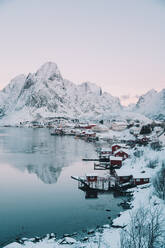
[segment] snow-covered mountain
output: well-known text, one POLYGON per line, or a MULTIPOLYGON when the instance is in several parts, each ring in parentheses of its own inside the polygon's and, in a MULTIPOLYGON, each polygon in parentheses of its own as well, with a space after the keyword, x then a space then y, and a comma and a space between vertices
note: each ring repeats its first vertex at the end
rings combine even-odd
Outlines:
POLYGON ((79 85, 77 85, 63 78, 56 64, 51 62, 48 62, 41 66, 36 73, 31 73, 27 76, 21 75, 13 79, 6 88, 3 89, 0 93, 0 113, 1 119, 7 123, 13 122, 17 123, 26 120, 34 120, 40 117, 50 117, 61 116, 78 118, 82 116, 89 116, 94 115, 96 116, 106 111, 111 112, 121 111, 122 107, 118 98, 114 97, 108 93, 104 93, 101 88, 96 85, 89 82, 85 82, 79 85))
POLYGON ((11 80, 11 82, 1 91, 0 92, 0 117, 1 117, 7 113, 8 113, 13 110, 13 105, 14 107, 17 102, 17 99, 24 84, 26 77, 25 75, 20 75, 11 80))
POLYGON ((165 89, 161 90, 163 91, 158 92, 152 89, 148 92, 140 97, 137 103, 133 109, 133 110, 146 116, 150 118, 157 119, 165 119, 165 89))
POLYGON ((115 115, 121 116, 126 111, 128 116, 128 112, 133 112, 134 114, 139 113, 150 118, 161 119, 165 118, 165 88, 160 92, 152 90, 140 97, 136 105, 128 108, 121 106, 119 98, 115 97, 108 93, 103 92, 101 88, 94 84, 89 82, 84 82, 78 86, 70 81, 63 78, 56 64, 51 62, 48 62, 43 65, 34 73, 29 73, 29 75, 20 75, 13 79, 0 93, 0 124, 16 124, 23 121, 30 121, 37 120, 49 117, 68 117, 75 118, 98 119, 105 119, 110 118, 115 115))

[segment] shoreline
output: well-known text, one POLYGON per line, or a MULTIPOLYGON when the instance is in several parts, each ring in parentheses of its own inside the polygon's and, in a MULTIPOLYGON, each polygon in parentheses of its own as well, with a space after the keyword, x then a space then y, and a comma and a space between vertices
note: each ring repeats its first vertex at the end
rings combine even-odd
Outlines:
MULTIPOLYGON (((106 224, 100 228, 93 230, 88 239, 84 232, 84 240, 81 240, 80 237, 76 239, 80 232, 75 235, 71 236, 69 235, 66 237, 58 239, 53 235, 49 234, 44 238, 37 238, 37 240, 34 238, 27 239, 25 238, 23 239, 24 241, 22 245, 15 242, 11 243, 7 245, 3 246, 4 248, 31 247, 32 243, 35 248, 41 247, 39 245, 43 244, 43 247, 47 247, 46 245, 50 245, 48 247, 55 247, 52 245, 57 245, 57 247, 61 247, 61 245, 65 248, 65 246, 75 248, 78 244, 80 248, 82 244, 86 247, 95 247, 96 243, 99 243, 101 239, 106 240, 107 244, 111 245, 112 248, 118 248, 121 246, 119 245, 120 237, 121 226, 123 227, 127 225, 129 221, 130 212, 136 210, 142 203, 147 205, 152 204, 156 201, 158 204, 162 204, 160 199, 157 198, 153 193, 153 189, 151 184, 147 185, 148 184, 139 186, 130 190, 133 191, 133 195, 134 199, 131 201, 132 209, 125 210, 120 212, 120 217, 114 218, 113 223, 116 227, 112 227, 108 224, 106 224), (117 237, 114 241, 114 234, 117 237), (142 202, 142 198, 144 200, 145 195, 145 201, 142 202), (107 235, 109 238, 107 241, 107 235)), ((156 169, 148 169, 146 165, 146 160, 140 170, 144 169, 150 172, 151 177, 154 176, 159 168, 159 166, 156 167, 156 169)), ((149 149, 148 146, 143 148, 146 150, 146 155, 149 149)), ((140 162, 140 159, 143 160, 144 154, 143 154, 137 163, 140 162)), ((158 156, 158 152, 154 150, 155 156, 158 156)), ((126 167, 130 168, 131 160, 126 167)), ((164 148, 161 150, 164 151, 164 148)))

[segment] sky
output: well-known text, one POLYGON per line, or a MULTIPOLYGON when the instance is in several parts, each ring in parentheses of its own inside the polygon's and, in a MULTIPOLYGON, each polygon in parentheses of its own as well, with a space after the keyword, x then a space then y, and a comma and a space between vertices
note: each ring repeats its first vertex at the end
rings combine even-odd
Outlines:
POLYGON ((20 74, 27 74, 30 72, 34 72, 45 62, 49 61, 56 62, 64 78, 68 79, 78 84, 84 81, 89 81, 101 86, 103 90, 108 92, 115 96, 119 96, 124 104, 135 101, 139 95, 143 94, 153 88, 159 91, 165 87, 165 0, 0 0, 0 89, 6 86, 13 77, 20 74))

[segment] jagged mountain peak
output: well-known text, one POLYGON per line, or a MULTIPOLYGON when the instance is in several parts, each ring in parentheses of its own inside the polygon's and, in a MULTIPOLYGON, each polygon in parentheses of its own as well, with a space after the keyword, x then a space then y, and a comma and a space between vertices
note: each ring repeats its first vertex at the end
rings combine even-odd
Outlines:
POLYGON ((40 80, 46 80, 48 79, 53 81, 55 78, 60 79, 62 78, 60 71, 56 63, 52 62, 49 61, 49 62, 44 63, 37 71, 35 74, 36 77, 40 80))
POLYGON ((27 77, 26 78, 22 92, 31 88, 35 87, 36 90, 42 89, 45 84, 46 86, 47 88, 48 86, 48 84, 52 82, 57 83, 57 82, 62 83, 60 82, 64 80, 63 79, 61 75, 60 71, 56 63, 52 62, 46 62, 35 72, 37 73, 29 73, 27 77))
POLYGON ((0 95, 0 116, 5 119, 4 122, 7 123, 12 120, 17 123, 27 120, 35 120, 39 116, 42 118, 62 116, 65 117, 77 118, 85 116, 88 118, 90 116, 96 117, 104 112, 108 113, 120 111, 122 108, 119 100, 108 93, 102 93, 102 89, 94 83, 88 82, 84 82, 79 85, 77 85, 67 80, 62 77, 57 65, 52 62, 47 62, 38 69, 36 73, 31 73, 26 77, 24 77, 18 91, 16 86, 15 89, 15 93, 12 101, 13 90, 9 90, 9 92, 5 97, 0 95))

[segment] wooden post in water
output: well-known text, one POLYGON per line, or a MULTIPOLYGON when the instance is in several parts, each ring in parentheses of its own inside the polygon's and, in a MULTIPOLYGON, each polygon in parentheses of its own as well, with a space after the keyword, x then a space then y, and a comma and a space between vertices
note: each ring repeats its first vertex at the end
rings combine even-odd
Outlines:
POLYGON ((102 190, 104 190, 104 181, 102 181, 102 190))

